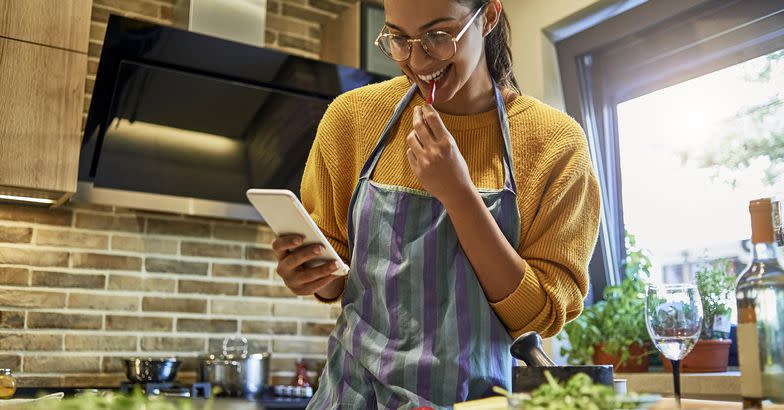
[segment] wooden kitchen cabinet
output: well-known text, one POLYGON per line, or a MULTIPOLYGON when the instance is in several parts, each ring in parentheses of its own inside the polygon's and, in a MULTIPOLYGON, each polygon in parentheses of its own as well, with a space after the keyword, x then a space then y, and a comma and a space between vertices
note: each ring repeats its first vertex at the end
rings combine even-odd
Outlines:
POLYGON ((55 200, 55 204, 65 202, 76 190, 84 86, 87 70, 87 58, 92 0, 0 0, 0 195, 22 196, 55 200))
POLYGON ((361 46, 360 42, 361 10, 362 6, 360 2, 355 2, 347 7, 338 17, 322 26, 322 37, 320 58, 324 61, 359 68, 361 63, 361 46))
POLYGON ((15 39, 47 46, 61 48, 86 53, 88 47, 91 11, 92 0, 0 0, 0 37, 15 39))
POLYGON ((0 194, 42 197, 61 202, 70 197, 76 190, 80 142, 81 116, 87 60, 86 54, 0 37, 0 194))

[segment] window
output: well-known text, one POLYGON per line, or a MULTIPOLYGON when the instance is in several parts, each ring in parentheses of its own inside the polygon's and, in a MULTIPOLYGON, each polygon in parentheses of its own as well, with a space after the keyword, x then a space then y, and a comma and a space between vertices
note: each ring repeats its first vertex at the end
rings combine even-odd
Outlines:
POLYGON ((724 260, 733 261, 737 272, 748 263, 750 230, 747 205, 750 199, 784 193, 784 87, 784 51, 780 50, 617 104, 617 114, 624 224, 626 230, 635 235, 637 243, 651 251, 654 272, 660 272, 665 283, 693 281, 693 274, 703 263, 724 260))
POLYGON ((362 69, 372 72, 384 74, 393 77, 401 74, 401 70, 397 63, 387 57, 376 47, 374 42, 385 23, 385 17, 383 7, 379 5, 362 2, 361 17, 361 65, 362 69))
POLYGON ((659 271, 673 279, 689 276, 693 261, 743 254, 739 240, 748 236, 748 213, 745 207, 749 199, 783 191, 777 176, 783 155, 749 157, 748 141, 754 138, 752 127, 767 137, 759 139, 761 150, 774 139, 770 134, 781 130, 781 96, 781 82, 763 87, 747 77, 770 62, 772 69, 781 70, 781 51, 784 47, 784 4, 780 1, 747 0, 723 1, 689 0, 675 1, 648 1, 556 43, 567 111, 584 125, 602 189, 602 223, 599 242, 590 266, 593 295, 622 278, 625 229, 638 236, 638 245, 652 250, 659 271), (760 123, 759 115, 774 110, 780 110, 760 123))

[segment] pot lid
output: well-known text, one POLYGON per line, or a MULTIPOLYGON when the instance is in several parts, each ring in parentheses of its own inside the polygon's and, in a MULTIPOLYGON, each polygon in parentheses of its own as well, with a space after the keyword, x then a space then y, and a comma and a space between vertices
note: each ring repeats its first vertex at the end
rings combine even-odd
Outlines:
POLYGON ((223 361, 234 361, 243 360, 248 358, 261 359, 266 359, 270 357, 270 352, 262 352, 249 354, 248 349, 248 342, 246 338, 241 336, 227 336, 223 342, 221 352, 217 353, 212 353, 202 356, 203 360, 216 362, 223 361))
POLYGON ((241 336, 229 336, 224 339, 222 346, 222 358, 230 360, 247 358, 248 353, 248 342, 246 338, 241 336))

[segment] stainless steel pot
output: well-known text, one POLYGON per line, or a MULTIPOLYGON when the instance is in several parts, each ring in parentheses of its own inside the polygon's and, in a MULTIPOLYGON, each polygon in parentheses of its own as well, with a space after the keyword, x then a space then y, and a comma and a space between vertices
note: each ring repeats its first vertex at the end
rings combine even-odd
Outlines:
POLYGON ((214 388, 220 388, 222 394, 232 396, 253 397, 259 395, 269 384, 269 368, 270 356, 268 352, 248 354, 247 338, 231 336, 224 339, 221 354, 211 354, 203 358, 200 363, 200 380, 211 383, 214 388))
POLYGON ((126 373, 127 377, 131 382, 138 383, 170 382, 175 379, 180 363, 176 358, 129 358, 125 360, 126 373))

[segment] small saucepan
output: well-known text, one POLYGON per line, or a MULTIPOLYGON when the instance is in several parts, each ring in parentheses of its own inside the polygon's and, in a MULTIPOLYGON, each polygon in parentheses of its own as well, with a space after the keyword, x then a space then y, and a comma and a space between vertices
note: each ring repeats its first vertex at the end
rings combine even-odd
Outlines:
POLYGON ((127 377, 131 382, 138 383, 164 383, 171 382, 175 379, 180 363, 176 358, 129 358, 125 360, 126 373, 127 377))
POLYGON ((270 356, 268 352, 248 354, 247 338, 230 336, 223 341, 222 354, 211 354, 201 359, 200 366, 200 381, 210 382, 212 386, 220 388, 221 394, 230 396, 255 397, 262 393, 268 385, 270 356))

